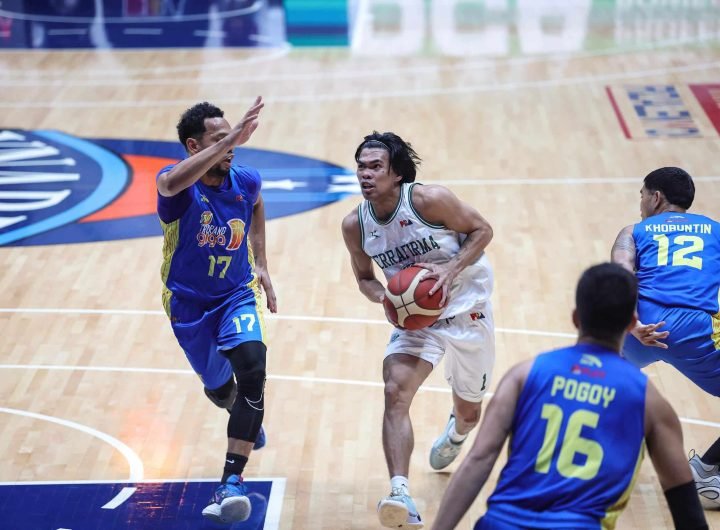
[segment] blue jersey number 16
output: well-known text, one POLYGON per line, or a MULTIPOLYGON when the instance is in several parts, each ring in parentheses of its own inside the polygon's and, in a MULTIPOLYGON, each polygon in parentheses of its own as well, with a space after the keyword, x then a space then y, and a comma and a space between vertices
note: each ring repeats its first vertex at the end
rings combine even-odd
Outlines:
MULTIPOLYGON (((581 432, 584 427, 596 428, 599 420, 599 414, 588 410, 580 409, 572 413, 568 420, 556 465, 558 473, 567 478, 578 478, 584 480, 591 480, 597 475, 603 459, 604 453, 602 446, 596 441, 582 437, 581 432), (578 465, 573 462, 574 458, 577 453, 587 456, 584 464, 578 465)), ((542 446, 538 454, 535 465, 535 471, 545 474, 549 472, 553 455, 558 441, 563 418, 563 411, 557 404, 544 404, 542 409, 541 417, 548 422, 542 446)))

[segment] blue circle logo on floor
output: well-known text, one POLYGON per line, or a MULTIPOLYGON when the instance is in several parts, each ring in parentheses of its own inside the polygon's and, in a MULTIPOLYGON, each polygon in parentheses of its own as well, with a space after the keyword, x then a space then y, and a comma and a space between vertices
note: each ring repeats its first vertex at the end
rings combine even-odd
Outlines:
MULTIPOLYGON (((59 131, 31 130, 0 130, 0 245, 40 245, 114 240, 162 235, 156 212, 155 176, 160 169, 185 157, 184 149, 178 142, 112 139, 82 139, 59 131)), ((319 160, 273 151, 238 147, 235 160, 258 169, 263 179, 263 194, 267 219, 283 217, 323 206, 359 192, 354 173, 348 169, 319 160)))

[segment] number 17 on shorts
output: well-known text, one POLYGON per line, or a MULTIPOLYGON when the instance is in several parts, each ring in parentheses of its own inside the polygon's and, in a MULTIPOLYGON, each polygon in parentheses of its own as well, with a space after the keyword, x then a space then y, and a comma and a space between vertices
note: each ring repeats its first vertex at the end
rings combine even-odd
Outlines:
POLYGON ((218 343, 222 349, 231 348, 243 342, 254 341, 258 341, 265 342, 264 337, 264 326, 263 317, 261 313, 254 302, 236 306, 226 312, 220 326, 218 343))

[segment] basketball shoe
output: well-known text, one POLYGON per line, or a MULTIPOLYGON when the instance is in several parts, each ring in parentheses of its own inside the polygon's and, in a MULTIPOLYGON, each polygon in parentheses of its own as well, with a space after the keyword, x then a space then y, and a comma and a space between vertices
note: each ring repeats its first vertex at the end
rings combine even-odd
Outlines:
POLYGON ((716 509, 720 508, 720 466, 716 465, 712 466, 703 463, 694 450, 691 450, 689 462, 696 488, 702 504, 704 508, 716 509))
POLYGON ((406 528, 419 529, 423 528, 423 523, 412 499, 404 488, 393 488, 390 495, 380 500, 377 509, 378 517, 382 526, 389 528, 406 528))
POLYGON ((247 494, 247 488, 242 481, 242 478, 237 475, 231 475, 225 484, 221 484, 216 490, 207 507, 203 509, 202 514, 205 518, 216 523, 228 524, 247 520, 251 512, 251 504, 247 494))
POLYGON ((450 438, 449 433, 455 426, 455 416, 451 414, 443 434, 438 438, 434 442, 430 452, 430 464, 433 469, 440 470, 445 468, 453 462, 460 452, 464 441, 460 442, 453 442, 450 438))
POLYGON ((255 442, 253 448, 253 450, 257 450, 263 448, 266 444, 266 436, 265 431, 263 426, 261 426, 255 442))

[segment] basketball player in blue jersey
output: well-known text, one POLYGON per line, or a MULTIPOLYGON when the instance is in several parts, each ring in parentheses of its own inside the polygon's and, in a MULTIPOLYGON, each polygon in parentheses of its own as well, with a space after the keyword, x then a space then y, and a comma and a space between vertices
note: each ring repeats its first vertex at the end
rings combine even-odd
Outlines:
POLYGON ((374 263, 382 270, 386 280, 410 264, 428 268, 436 282, 430 293, 442 290, 444 308, 439 321, 430 327, 419 330, 396 329, 392 334, 384 357, 385 408, 383 422, 383 446, 390 477, 390 494, 378 503, 378 515, 381 525, 391 528, 421 528, 423 524, 409 492, 408 474, 414 440, 409 410, 415 394, 437 364, 445 357, 445 376, 453 392, 453 409, 443 434, 433 443, 430 453, 430 465, 435 469, 444 469, 457 457, 468 434, 479 421, 482 400, 490 381, 494 364, 494 330, 490 300, 493 281, 492 271, 484 251, 492 238, 492 229, 486 220, 473 208, 460 200, 445 187, 433 185, 424 186, 414 182, 419 158, 411 146, 394 133, 374 133, 365 137, 356 151, 357 175, 365 201, 343 220, 342 229, 360 291, 372 302, 382 303, 386 287, 375 276, 374 263))
POLYGON ((474 525, 475 530, 560 529, 587 530, 611 529, 628 500, 646 445, 667 500, 676 528, 686 530, 708 528, 684 453, 680 423, 673 409, 641 371, 619 355, 626 331, 635 325, 637 282, 633 275, 616 264, 605 263, 591 267, 583 273, 576 288, 576 308, 571 316, 579 332, 576 345, 545 353, 514 366, 502 379, 490 403, 471 450, 453 477, 443 497, 433 529, 448 530, 455 528, 485 483, 506 440, 510 436, 508 460, 489 499, 487 513, 474 525))
POLYGON ((260 303, 260 286, 266 291, 268 310, 276 312, 276 297, 268 274, 265 252, 265 219, 260 176, 255 168, 232 164, 234 148, 247 142, 257 127, 259 114, 265 104, 258 98, 235 128, 225 120, 220 109, 206 102, 193 106, 182 115, 177 127, 180 140, 189 155, 183 161, 162 169, 157 176, 158 212, 164 233, 163 262, 161 273, 164 285, 163 304, 170 319, 173 331, 190 364, 203 382, 205 394, 217 406, 230 412, 227 428, 228 443, 221 483, 202 515, 215 522, 228 523, 246 520, 252 508, 241 476, 253 446, 263 446, 262 427, 266 370, 266 351, 262 310, 260 303))
MULTIPOLYGON (((659 360, 670 364, 705 391, 720 397, 720 223, 703 215, 687 213, 694 199, 695 189, 691 176, 680 168, 664 167, 647 174, 640 195, 641 222, 624 228, 619 234, 612 249, 612 260, 636 274, 639 285, 639 297, 637 309, 640 321, 626 341, 622 354, 637 366, 642 367, 659 360)), ((705 506, 720 507, 720 438, 701 457, 693 453, 691 463, 697 487, 705 506)))

